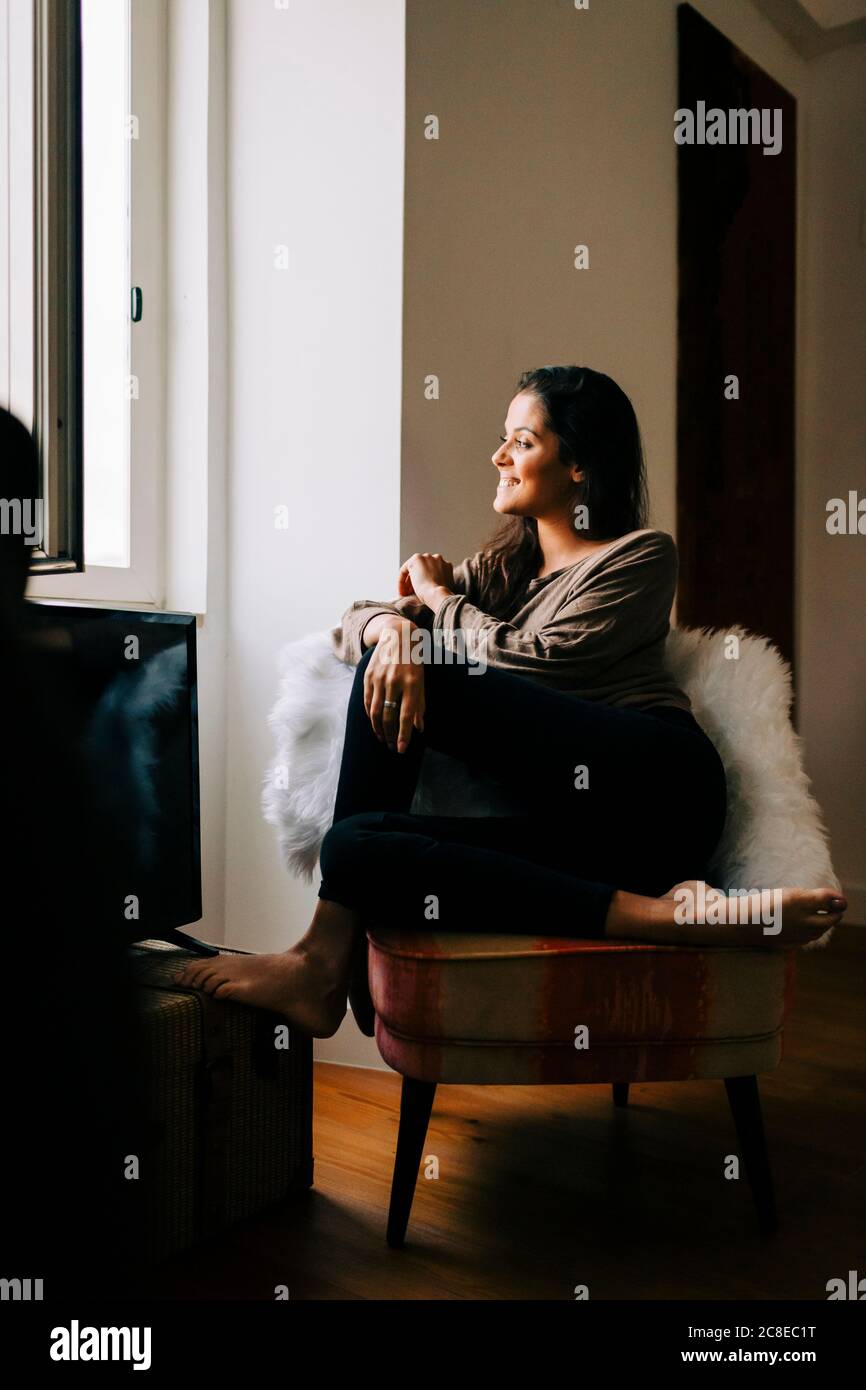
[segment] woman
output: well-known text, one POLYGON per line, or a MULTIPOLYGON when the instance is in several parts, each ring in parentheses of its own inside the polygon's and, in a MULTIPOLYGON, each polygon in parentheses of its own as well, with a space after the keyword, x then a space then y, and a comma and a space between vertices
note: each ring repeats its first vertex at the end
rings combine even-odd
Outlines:
MULTIPOLYGON (((646 485, 639 429, 630 401, 610 378, 589 368, 544 367, 521 376, 492 462, 500 475, 493 507, 508 523, 486 548, 454 569, 440 554, 415 554, 401 567, 397 602, 352 604, 334 635, 335 651, 357 668, 350 701, 334 821, 322 844, 319 901, 306 936, 285 954, 198 960, 186 970, 183 981, 212 993, 283 1012, 301 1030, 330 1037, 342 1022, 353 965, 366 960, 365 921, 426 929, 522 932, 687 944, 797 946, 839 922, 847 903, 833 889, 781 891, 782 926, 767 934, 759 912, 715 912, 713 922, 689 921, 727 813, 725 776, 720 757, 663 665, 677 573, 676 547, 669 535, 646 527, 646 485), (425 745, 453 755, 508 787, 521 802, 518 815, 491 818, 414 816, 409 813, 425 745)), ((724 895, 708 890, 718 908, 724 895)))

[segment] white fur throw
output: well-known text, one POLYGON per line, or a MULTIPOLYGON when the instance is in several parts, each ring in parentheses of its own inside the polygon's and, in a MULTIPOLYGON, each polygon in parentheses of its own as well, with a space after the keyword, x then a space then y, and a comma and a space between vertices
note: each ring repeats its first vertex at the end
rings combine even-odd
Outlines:
MULTIPOLYGON (((790 722, 791 674, 789 665, 769 640, 738 629, 711 631, 682 628, 670 630, 666 650, 667 668, 691 699, 695 716, 715 745, 725 766, 728 782, 728 816, 711 871, 711 883, 720 889, 841 886, 832 866, 825 827, 803 766, 802 743, 790 722), (738 656, 727 657, 733 636, 739 645, 738 656)), ((329 630, 287 644, 280 656, 280 691, 268 721, 278 747, 265 777, 262 800, 265 819, 276 828, 283 859, 291 872, 310 880, 316 866, 321 842, 332 821, 344 736, 347 705, 355 670, 335 656, 329 630)), ((501 785, 452 758, 428 748, 425 753, 412 811, 423 814, 504 815, 520 809, 501 785)), ((809 946, 828 943, 831 929, 809 946)))

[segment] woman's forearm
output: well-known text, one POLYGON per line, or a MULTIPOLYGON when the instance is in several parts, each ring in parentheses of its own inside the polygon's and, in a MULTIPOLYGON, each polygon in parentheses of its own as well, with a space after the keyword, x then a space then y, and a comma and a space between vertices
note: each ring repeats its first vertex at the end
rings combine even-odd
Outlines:
POLYGON ((362 645, 365 649, 376 645, 383 631, 387 628, 394 628, 398 629, 406 627, 409 633, 418 625, 411 620, 395 614, 382 612, 374 616, 365 624, 362 634, 362 645))
POLYGON ((381 612, 370 619, 363 628, 361 641, 364 649, 376 645, 383 630, 389 627, 398 627, 407 624, 410 636, 413 629, 423 626, 430 626, 437 610, 445 598, 453 596, 452 591, 441 585, 425 592, 424 598, 412 600, 420 609, 416 617, 420 620, 422 613, 427 621, 423 623, 398 614, 381 612))

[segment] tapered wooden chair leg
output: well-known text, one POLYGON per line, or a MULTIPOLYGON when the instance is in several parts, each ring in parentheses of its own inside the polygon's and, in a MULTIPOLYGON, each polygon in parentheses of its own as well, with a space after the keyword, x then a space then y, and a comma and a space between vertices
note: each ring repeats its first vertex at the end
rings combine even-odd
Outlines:
POLYGON ((388 1247, 399 1248, 404 1244, 422 1153, 436 1090, 436 1083, 422 1081, 404 1076, 402 1084, 400 1120, 386 1236, 388 1247))
POLYGON ((765 1137, 757 1077, 750 1075, 725 1079, 725 1085, 745 1167, 750 1183, 762 1234, 769 1235, 778 1230, 778 1220, 771 1172, 765 1137))
POLYGON ((613 1083, 613 1097, 614 1105, 618 1107, 624 1107, 628 1105, 629 1083, 613 1083))

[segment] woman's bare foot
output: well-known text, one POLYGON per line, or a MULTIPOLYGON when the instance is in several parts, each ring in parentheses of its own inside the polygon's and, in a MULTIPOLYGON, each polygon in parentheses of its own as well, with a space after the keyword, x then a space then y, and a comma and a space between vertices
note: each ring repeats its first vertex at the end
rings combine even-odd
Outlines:
POLYGON ((180 984, 200 990, 219 999, 228 999, 283 1014, 297 1030, 318 1038, 331 1037, 336 1033, 346 1013, 348 977, 360 920, 355 911, 320 897, 307 933, 295 946, 283 953, 252 955, 228 954, 192 961, 177 978, 180 984))
POLYGON ((678 945, 747 946, 794 948, 817 938, 841 921, 848 902, 833 888, 810 890, 791 888, 757 891, 747 895, 728 894, 694 880, 675 885, 668 893, 658 899, 617 891, 611 901, 605 924, 605 936, 612 939, 623 938, 678 945))
POLYGON ((336 1033, 346 1013, 346 991, 335 983, 333 971, 299 944, 284 953, 253 955, 224 954, 191 962, 177 979, 180 984, 201 990, 217 999, 227 999, 280 1013, 298 1030, 317 1038, 331 1037, 336 1033))

